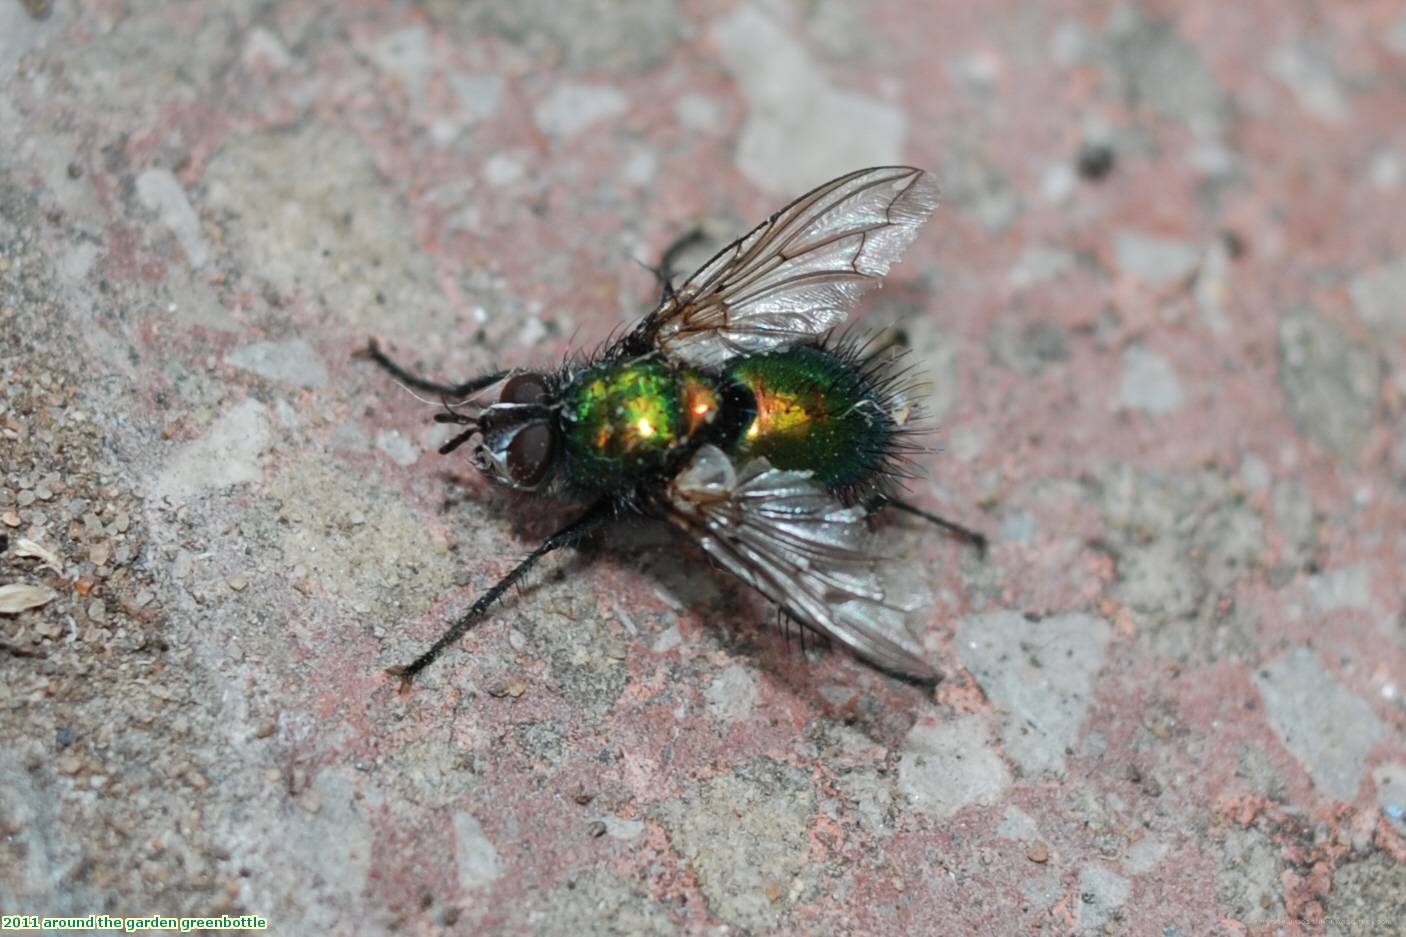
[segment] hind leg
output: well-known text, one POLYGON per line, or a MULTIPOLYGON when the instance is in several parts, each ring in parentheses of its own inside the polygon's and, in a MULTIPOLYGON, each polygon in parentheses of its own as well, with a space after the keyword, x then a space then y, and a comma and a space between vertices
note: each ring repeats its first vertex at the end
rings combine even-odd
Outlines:
POLYGON ((927 521, 937 526, 950 535, 965 541, 974 546, 980 555, 984 556, 988 546, 987 537, 982 533, 926 511, 910 503, 888 495, 878 495, 868 501, 867 506, 872 514, 889 506, 927 521))

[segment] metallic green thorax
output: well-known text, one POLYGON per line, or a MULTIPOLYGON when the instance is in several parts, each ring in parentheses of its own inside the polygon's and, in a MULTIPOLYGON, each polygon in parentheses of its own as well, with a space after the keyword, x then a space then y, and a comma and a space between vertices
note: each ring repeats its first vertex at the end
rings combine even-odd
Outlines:
POLYGON ((648 473, 663 469, 703 442, 710 442, 739 457, 764 456, 777 468, 811 471, 816 479, 836 492, 863 486, 883 465, 896 430, 881 393, 867 382, 854 362, 825 349, 807 346, 737 359, 719 376, 673 366, 658 358, 603 362, 575 374, 562 392, 562 427, 569 480, 589 489, 624 487, 648 473))
POLYGON ((864 380, 854 363, 821 348, 804 346, 734 361, 729 368, 729 376, 749 389, 755 401, 756 416, 737 441, 736 452, 740 457, 763 455, 775 468, 807 470, 832 490, 850 489, 864 484, 885 463, 896 427, 879 393, 864 380))
POLYGON ((609 486, 611 479, 625 481, 661 468, 717 416, 718 397, 713 380, 696 372, 673 368, 658 358, 622 362, 608 362, 588 368, 573 379, 563 396, 564 435, 569 475, 575 482, 593 487, 609 486))

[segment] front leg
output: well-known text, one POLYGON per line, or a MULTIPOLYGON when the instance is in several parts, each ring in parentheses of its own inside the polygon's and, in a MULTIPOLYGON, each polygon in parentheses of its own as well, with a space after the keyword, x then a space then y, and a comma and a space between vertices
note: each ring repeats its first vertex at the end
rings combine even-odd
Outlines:
POLYGON ((489 386, 508 375, 510 371, 497 371, 457 384, 439 383, 411 373, 384 354, 375 340, 370 339, 366 348, 355 353, 353 357, 371 360, 405 386, 431 393, 438 394, 446 399, 461 400, 489 386))
POLYGON ((428 650, 407 665, 399 665, 388 668, 387 673, 400 678, 403 689, 409 687, 417 674, 435 661, 445 649, 457 641, 472 627, 485 617, 490 607, 510 588, 514 585, 546 554, 562 547, 577 544, 614 517, 613 504, 608 500, 602 499, 591 506, 584 514, 549 537, 526 557, 511 571, 475 600, 470 609, 441 635, 428 650))

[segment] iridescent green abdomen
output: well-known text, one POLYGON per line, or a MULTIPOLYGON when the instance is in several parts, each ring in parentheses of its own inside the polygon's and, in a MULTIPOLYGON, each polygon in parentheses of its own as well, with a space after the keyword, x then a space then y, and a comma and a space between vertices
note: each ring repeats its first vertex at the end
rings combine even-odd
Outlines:
POLYGON ((777 468, 812 471, 816 479, 835 491, 861 486, 885 463, 896 427, 878 393, 865 380, 853 363, 822 348, 803 346, 769 354, 743 358, 729 364, 728 376, 749 389, 755 400, 755 415, 733 448, 738 457, 763 456, 777 468))
POLYGON ((579 373, 565 390, 562 403, 563 431, 569 478, 578 485, 597 488, 632 482, 644 474, 662 468, 713 424, 720 408, 720 394, 714 378, 686 369, 674 369, 658 358, 598 364, 579 373))

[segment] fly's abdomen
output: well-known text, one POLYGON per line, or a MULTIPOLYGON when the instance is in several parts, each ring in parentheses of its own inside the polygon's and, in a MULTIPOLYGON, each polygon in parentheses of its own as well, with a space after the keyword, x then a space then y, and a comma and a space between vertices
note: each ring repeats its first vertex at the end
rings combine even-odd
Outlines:
POLYGON ((564 393, 562 412, 568 474, 573 482, 590 488, 605 489, 625 486, 646 473, 664 468, 681 450, 705 434, 717 418, 721 399, 714 380, 700 373, 671 367, 657 358, 624 362, 605 362, 578 373, 564 393))
POLYGON ((748 389, 754 399, 755 415, 738 438, 733 450, 742 462, 748 456, 763 456, 776 468, 809 471, 831 490, 860 490, 883 467, 890 454, 895 428, 881 393, 868 385, 853 363, 822 348, 802 346, 779 352, 740 359, 730 364, 728 376, 748 389))

